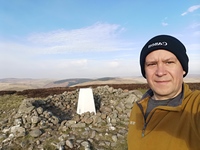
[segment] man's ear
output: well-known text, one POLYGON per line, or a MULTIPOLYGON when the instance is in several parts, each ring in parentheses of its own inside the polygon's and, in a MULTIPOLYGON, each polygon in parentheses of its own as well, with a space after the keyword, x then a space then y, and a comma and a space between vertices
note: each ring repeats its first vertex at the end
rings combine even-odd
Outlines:
POLYGON ((183 75, 187 74, 185 73, 187 72, 183 71, 183 75))

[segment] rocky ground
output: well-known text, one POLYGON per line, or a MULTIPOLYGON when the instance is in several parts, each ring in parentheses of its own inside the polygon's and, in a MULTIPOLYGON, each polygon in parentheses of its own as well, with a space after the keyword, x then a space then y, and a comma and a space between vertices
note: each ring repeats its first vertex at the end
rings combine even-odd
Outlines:
MULTIPOLYGON (((89 85, 84 87, 89 87, 93 89, 94 100, 97 113, 93 113, 87 112, 80 115, 76 113, 79 89, 83 87, 60 88, 55 88, 39 89, 19 91, 0 91, 0 95, 10 94, 23 95, 27 97, 22 102, 18 109, 13 109, 12 111, 6 112, 0 112, 0 114, 7 113, 7 116, 0 120, 0 149, 3 150, 21 149, 32 150, 49 150, 53 149, 66 150, 73 150, 77 149, 84 150, 127 150, 127 145, 126 141, 128 122, 131 109, 135 101, 142 97, 142 91, 149 87, 145 84, 115 84, 113 85, 89 85)), ((200 83, 189 84, 192 90, 200 89, 200 83)))

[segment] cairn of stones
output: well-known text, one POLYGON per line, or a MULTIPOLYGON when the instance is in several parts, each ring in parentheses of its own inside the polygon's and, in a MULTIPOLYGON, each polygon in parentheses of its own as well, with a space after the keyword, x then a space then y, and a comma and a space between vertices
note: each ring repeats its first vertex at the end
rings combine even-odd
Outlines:
POLYGON ((92 89, 95 103, 96 113, 87 112, 80 115, 76 113, 79 90, 71 91, 67 91, 61 94, 49 96, 43 99, 35 98, 28 98, 23 100, 19 108, 13 113, 7 115, 9 116, 0 122, 0 149, 7 149, 46 150, 50 149, 67 150, 107 150, 127 149, 127 136, 128 126, 131 109, 135 101, 141 98, 142 94, 139 90, 130 90, 114 89, 113 87, 105 86, 100 86, 92 89))

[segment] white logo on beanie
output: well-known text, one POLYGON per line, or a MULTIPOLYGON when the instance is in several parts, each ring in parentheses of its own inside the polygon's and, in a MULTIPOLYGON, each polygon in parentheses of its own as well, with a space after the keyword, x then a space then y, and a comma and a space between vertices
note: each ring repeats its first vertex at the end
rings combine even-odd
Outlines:
POLYGON ((148 44, 148 48, 150 48, 156 46, 167 46, 167 42, 156 42, 154 43, 153 43, 149 45, 148 44))

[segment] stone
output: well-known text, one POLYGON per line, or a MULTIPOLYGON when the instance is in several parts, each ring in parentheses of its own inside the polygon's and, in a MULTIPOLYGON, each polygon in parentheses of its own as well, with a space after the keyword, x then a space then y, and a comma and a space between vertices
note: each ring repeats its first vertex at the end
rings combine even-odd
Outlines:
POLYGON ((85 121, 86 124, 91 124, 93 121, 93 119, 91 118, 87 118, 85 121))
POLYGON ((72 124, 71 127, 74 128, 85 128, 86 126, 86 124, 84 123, 81 123, 77 124, 72 124))
POLYGON ((34 116, 31 118, 31 122, 34 124, 36 124, 40 121, 40 117, 36 116, 34 116))
POLYGON ((38 114, 42 114, 44 110, 43 109, 42 107, 38 107, 37 110, 38 114))
POLYGON ((85 141, 80 144, 86 148, 89 148, 90 147, 90 143, 87 141, 85 141))
POLYGON ((5 139, 7 137, 6 134, 0 134, 0 140, 5 139))
POLYGON ((132 104, 138 100, 139 99, 136 95, 132 94, 131 93, 127 99, 126 98, 126 103, 132 103, 132 104))
POLYGON ((11 131, 9 132, 14 133, 12 134, 16 137, 21 137, 25 136, 26 133, 25 128, 21 127, 17 125, 18 126, 13 126, 11 127, 11 131))
POLYGON ((73 148, 73 144, 71 140, 66 140, 66 145, 70 148, 72 149, 73 148))
POLYGON ((116 135, 113 135, 112 138, 113 141, 116 142, 118 141, 116 140, 118 140, 116 135))
POLYGON ((29 135, 30 133, 30 137, 31 136, 35 138, 40 136, 42 133, 43 132, 39 129, 32 129, 34 130, 30 131, 29 135))
POLYGON ((15 118, 14 125, 20 125, 18 126, 22 125, 22 118, 17 118, 16 120, 15 118))

